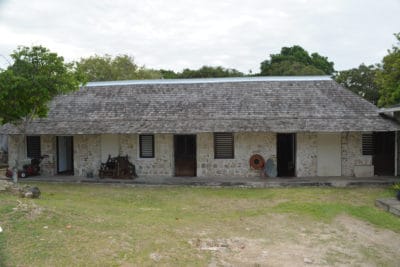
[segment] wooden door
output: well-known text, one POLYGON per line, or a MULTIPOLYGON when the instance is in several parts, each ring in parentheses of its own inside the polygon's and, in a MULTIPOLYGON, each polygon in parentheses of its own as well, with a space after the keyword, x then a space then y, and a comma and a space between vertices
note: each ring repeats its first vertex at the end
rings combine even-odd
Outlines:
POLYGON ((386 176, 393 176, 395 167, 394 168, 395 158, 395 132, 374 132, 374 139, 375 149, 374 153, 373 158, 374 171, 375 175, 386 176))
POLYGON ((317 176, 341 176, 341 137, 340 133, 318 133, 317 140, 317 176))
POLYGON ((196 170, 197 166, 196 161, 196 135, 174 135, 174 150, 175 172, 175 176, 196 176, 196 170))
POLYGON ((277 134, 277 169, 279 177, 295 177, 296 162, 296 135, 291 133, 287 134, 277 134))

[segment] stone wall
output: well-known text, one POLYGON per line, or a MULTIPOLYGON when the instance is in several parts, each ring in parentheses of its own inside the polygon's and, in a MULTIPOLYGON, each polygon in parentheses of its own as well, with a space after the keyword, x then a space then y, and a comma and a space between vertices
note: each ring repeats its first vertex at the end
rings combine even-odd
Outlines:
MULTIPOLYGON (((197 137, 197 176, 202 177, 258 177, 260 172, 249 168, 249 157, 254 154, 260 154, 266 159, 276 156, 276 133, 234 133, 234 143, 235 159, 214 159, 213 133, 199 133, 197 137)), ((173 134, 155 134, 155 157, 151 159, 144 159, 139 157, 139 143, 137 134, 120 134, 118 140, 118 150, 121 155, 128 155, 130 160, 136 165, 138 175, 144 177, 166 177, 174 175, 174 157, 173 134)), ((89 171, 97 175, 101 162, 101 135, 74 135, 74 171, 76 176, 85 176, 89 171)), ((298 177, 317 176, 317 133, 297 133, 296 173, 298 177)), ((361 133, 341 133, 341 160, 343 176, 354 176, 354 165, 372 165, 372 156, 363 156, 361 149, 361 133)), ((47 175, 56 174, 56 137, 49 135, 41 135, 41 147, 42 153, 50 156, 42 162, 42 172, 47 175)), ((13 135, 8 138, 9 154, 9 165, 14 167, 18 148, 22 154, 26 153, 25 146, 17 146, 22 140, 21 136, 13 135)))
MULTIPOLYGON (((139 176, 155 176, 160 177, 173 175, 173 135, 169 134, 155 134, 155 158, 139 158, 139 149, 138 134, 120 134, 118 140, 118 150, 120 155, 128 155, 129 159, 136 167, 136 171, 139 176)), ((84 176, 89 172, 93 172, 94 175, 98 175, 98 171, 100 167, 102 151, 101 150, 101 135, 74 135, 74 169, 75 175, 84 176)))
POLYGON ((214 154, 213 133, 202 133, 197 135, 197 175, 200 177, 216 177, 220 176, 237 177, 260 177, 260 171, 252 170, 249 165, 249 159, 254 154, 259 154, 263 156, 265 160, 273 156, 276 157, 276 135, 272 133, 234 133, 234 159, 214 159, 214 154))
POLYGON ((368 156, 362 155, 362 133, 358 132, 347 132, 341 134, 341 146, 342 168, 342 176, 354 176, 354 166, 359 165, 372 165, 372 156, 368 156))
POLYGON ((41 154, 43 155, 47 155, 50 157, 43 159, 43 160, 41 164, 41 173, 45 175, 52 175, 56 174, 57 170, 57 159, 56 140, 56 136, 52 135, 42 135, 41 138, 41 154))
MULTIPOLYGON (((341 162, 342 176, 354 176, 354 166, 359 165, 372 165, 372 156, 366 156, 362 155, 362 133, 358 132, 347 132, 341 134, 341 162)), ((317 167, 318 161, 317 157, 318 153, 317 140, 317 133, 297 133, 297 177, 317 176, 317 167)))
POLYGON ((395 175, 398 176, 400 173, 400 136, 399 132, 396 132, 395 135, 396 140, 397 144, 396 150, 398 150, 394 152, 396 153, 397 152, 397 164, 396 168, 397 167, 395 175))
MULTIPOLYGON (((55 174, 56 170, 56 145, 55 136, 49 135, 41 135, 41 155, 49 155, 49 158, 43 159, 41 166, 41 173, 46 175, 50 175, 55 174)), ((22 161, 18 163, 21 165, 17 167, 22 170, 22 165, 30 163, 30 160, 26 158, 26 143, 22 136, 23 135, 10 135, 8 138, 8 149, 9 147, 8 165, 12 168, 16 166, 18 154, 22 155, 21 157, 22 161)))
POLYGON ((100 167, 101 161, 101 140, 100 135, 76 135, 73 137, 74 149, 74 175, 79 176, 85 176, 91 172, 95 175, 98 175, 98 171, 100 167))
MULTIPOLYGON (((155 158, 139 158, 139 138, 137 134, 136 134, 129 138, 130 149, 129 147, 128 150, 125 142, 121 148, 132 152, 132 160, 135 165, 138 176, 157 177, 168 177, 174 175, 174 170, 173 135, 171 134, 154 134, 154 148, 155 158)), ((124 139, 127 140, 126 136, 124 139)))
POLYGON ((0 150, 5 151, 3 152, 7 152, 8 150, 8 139, 7 135, 1 134, 0 135, 0 150))
POLYGON ((298 177, 309 177, 317 175, 317 133, 297 133, 297 142, 296 165, 296 173, 298 177))

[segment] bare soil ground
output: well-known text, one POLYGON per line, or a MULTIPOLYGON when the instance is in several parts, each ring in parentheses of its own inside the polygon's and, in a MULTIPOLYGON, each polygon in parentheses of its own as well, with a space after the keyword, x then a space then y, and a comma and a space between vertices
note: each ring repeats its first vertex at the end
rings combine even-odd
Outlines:
MULTIPOLYGON (((380 229, 363 221, 344 215, 340 215, 331 223, 312 223, 308 224, 298 223, 292 216, 280 215, 269 218, 268 225, 259 238, 240 237, 216 238, 204 237, 205 233, 199 233, 198 237, 188 240, 189 244, 201 251, 210 251, 212 256, 209 266, 339 266, 397 266, 400 256, 400 234, 388 230, 380 229)), ((258 227, 257 222, 248 223, 247 231, 253 231, 252 227, 258 227)))

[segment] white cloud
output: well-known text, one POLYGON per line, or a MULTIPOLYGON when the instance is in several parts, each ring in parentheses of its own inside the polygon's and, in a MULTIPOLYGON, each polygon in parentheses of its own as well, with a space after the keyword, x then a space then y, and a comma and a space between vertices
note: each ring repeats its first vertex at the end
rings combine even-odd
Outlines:
POLYGON ((269 54, 279 52, 281 47, 299 44, 310 52, 317 52, 334 61, 337 69, 344 69, 357 66, 363 62, 369 64, 378 62, 395 41, 392 34, 399 31, 398 18, 400 7, 398 0, 351 0, 324 1, 320 0, 293 0, 273 1, 251 0, 215 1, 211 0, 195 1, 164 1, 160 0, 144 1, 124 1, 120 0, 106 1, 87 0, 53 1, 49 0, 9 1, 0 0, 0 54, 8 55, 19 45, 42 44, 71 60, 95 54, 128 54, 134 56, 137 62, 153 68, 165 68, 180 70, 187 67, 196 68, 206 64, 211 65, 221 65, 247 72, 250 68, 255 72, 259 70, 259 65, 262 60, 267 59, 269 54))

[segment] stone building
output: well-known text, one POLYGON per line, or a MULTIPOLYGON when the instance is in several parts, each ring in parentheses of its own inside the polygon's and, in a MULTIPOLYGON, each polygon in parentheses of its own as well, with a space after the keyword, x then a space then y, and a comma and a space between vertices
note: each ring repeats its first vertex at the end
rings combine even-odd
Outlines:
POLYGON ((8 159, 8 140, 7 135, 4 135, 0 134, 0 164, 5 163, 7 163, 8 159))
POLYGON ((252 155, 259 154, 265 159, 273 158, 277 164, 278 176, 300 177, 317 176, 352 176, 397 175, 397 138, 398 123, 380 115, 377 107, 339 85, 329 77, 323 76, 303 77, 259 77, 204 79, 97 82, 89 83, 76 92, 56 97, 50 104, 50 110, 47 118, 36 120, 29 125, 26 149, 19 151, 18 143, 25 142, 14 127, 6 124, 1 131, 9 135, 9 165, 13 166, 19 152, 31 157, 43 154, 50 156, 42 162, 42 171, 48 175, 67 173, 82 177, 91 172, 97 175, 101 162, 105 162, 108 156, 126 155, 136 165, 138 176, 250 177, 260 175, 260 171, 250 168, 249 160, 252 155))

